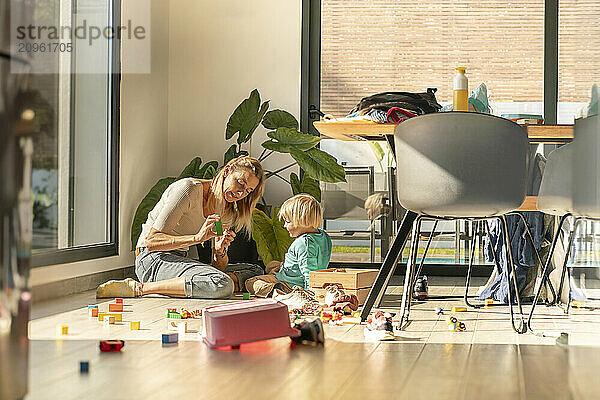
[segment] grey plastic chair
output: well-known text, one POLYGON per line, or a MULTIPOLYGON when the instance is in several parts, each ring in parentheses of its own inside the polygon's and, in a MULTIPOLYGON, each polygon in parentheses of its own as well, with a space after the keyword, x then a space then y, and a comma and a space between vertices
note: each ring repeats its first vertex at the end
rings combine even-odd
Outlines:
MULTIPOLYGON (((421 219, 466 219, 478 221, 499 217, 506 240, 509 244, 505 214, 516 209, 524 202, 526 191, 528 148, 528 137, 524 128, 508 120, 492 115, 463 112, 449 112, 424 115, 407 120, 397 126, 394 136, 397 165, 397 182, 398 200, 403 207, 419 214, 413 225, 412 238, 419 238, 421 219)), ((400 327, 407 321, 410 312, 411 290, 416 279, 415 264, 418 240, 412 241, 403 290, 400 327)), ((515 332, 524 333, 528 327, 524 321, 510 245, 506 247, 518 307, 521 315, 520 324, 516 326, 511 301, 510 306, 511 322, 515 332)), ((513 300, 512 289, 508 284, 509 299, 513 300)))
MULTIPOLYGON (((600 115, 596 115, 587 118, 576 120, 574 127, 574 142, 554 150, 549 156, 542 180, 538 200, 538 208, 543 212, 561 217, 544 268, 539 286, 536 290, 533 304, 529 314, 528 325, 530 330, 534 311, 541 292, 541 288, 547 280, 552 258, 561 234, 562 228, 567 218, 572 217, 574 221, 569 236, 568 245, 566 250, 557 298, 559 299, 562 292, 566 273, 568 273, 567 262, 571 249, 577 226, 583 220, 600 220, 600 152, 600 115)), ((564 312, 568 312, 571 298, 570 294, 564 312)))

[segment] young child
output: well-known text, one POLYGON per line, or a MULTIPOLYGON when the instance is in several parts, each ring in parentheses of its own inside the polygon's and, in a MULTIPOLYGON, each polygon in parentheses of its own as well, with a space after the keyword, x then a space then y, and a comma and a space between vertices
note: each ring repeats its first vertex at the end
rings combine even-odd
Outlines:
POLYGON ((276 287, 286 292, 290 291, 293 286, 298 286, 304 289, 309 288, 309 272, 327 268, 330 260, 332 247, 331 239, 327 233, 319 228, 322 224, 322 210, 319 203, 314 197, 307 194, 299 194, 285 201, 280 209, 278 217, 282 220, 291 237, 296 238, 285 254, 283 262, 273 261, 266 266, 267 275, 263 275, 247 279, 245 286, 250 293, 262 297, 267 297, 276 287))

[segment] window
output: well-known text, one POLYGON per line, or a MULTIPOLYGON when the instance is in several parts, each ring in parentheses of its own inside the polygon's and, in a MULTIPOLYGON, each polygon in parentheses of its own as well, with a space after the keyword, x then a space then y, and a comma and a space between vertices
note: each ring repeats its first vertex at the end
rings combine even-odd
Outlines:
POLYGON ((16 6, 10 11, 30 13, 28 19, 34 28, 24 42, 29 42, 26 52, 32 63, 29 88, 21 100, 34 110, 39 126, 37 133, 33 135, 34 145, 32 180, 34 203, 32 262, 34 266, 54 264, 117 254, 117 192, 119 72, 119 40, 91 39, 90 30, 83 35, 50 41, 47 31, 36 31, 37 27, 56 27, 60 30, 66 27, 90 26, 107 27, 120 20, 117 1, 86 0, 72 1, 45 0, 24 2, 27 6, 18 10, 16 6))
POLYGON ((572 124, 580 109, 589 103, 592 84, 600 84, 600 2, 593 0, 565 0, 559 2, 559 35, 558 46, 559 52, 558 56, 559 68, 558 107, 558 123, 572 124))

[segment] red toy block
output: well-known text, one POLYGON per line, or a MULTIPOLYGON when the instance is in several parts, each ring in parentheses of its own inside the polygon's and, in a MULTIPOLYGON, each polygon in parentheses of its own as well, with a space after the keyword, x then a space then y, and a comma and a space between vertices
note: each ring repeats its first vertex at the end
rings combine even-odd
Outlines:
POLYGON ((123 304, 123 298, 116 298, 115 301, 116 304, 123 304))
POLYGON ((109 304, 109 312, 123 312, 123 304, 109 304))
POLYGON ((106 340, 104 341, 100 341, 99 347, 102 352, 120 352, 126 343, 122 340, 106 340))

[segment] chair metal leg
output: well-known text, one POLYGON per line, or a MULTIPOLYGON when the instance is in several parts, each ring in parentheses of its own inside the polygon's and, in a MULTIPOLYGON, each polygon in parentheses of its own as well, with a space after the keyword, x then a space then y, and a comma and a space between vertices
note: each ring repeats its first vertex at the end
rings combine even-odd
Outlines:
MULTIPOLYGON (((538 251, 535 247, 535 243, 530 229, 525 219, 525 218, 521 212, 513 212, 506 215, 515 215, 519 216, 524 225, 527 235, 531 243, 533 249, 536 256, 538 265, 542 266, 544 264, 538 251)), ((546 284, 550 291, 552 295, 552 301, 545 303, 549 306, 555 304, 557 297, 555 289, 550 280, 546 280, 546 284)))
POLYGON ((512 326, 514 331, 517 333, 525 333, 527 330, 527 325, 524 316, 520 299, 518 284, 516 277, 516 272, 512 256, 512 252, 508 230, 508 226, 505 215, 500 217, 500 219, 502 224, 507 252, 507 259, 510 267, 510 271, 507 270, 508 300, 512 326), (520 316, 520 321, 519 326, 515 326, 515 320, 513 310, 513 306, 510 277, 509 272, 511 273, 515 291, 515 296, 520 316))
POLYGON ((491 247, 492 245, 492 250, 491 252, 495 267, 498 274, 499 276, 502 272, 502 270, 496 257, 496 256, 491 240, 491 229, 489 225, 489 220, 486 220, 485 223, 486 235, 490 244, 491 247))
POLYGON ((409 233, 417 216, 416 212, 408 211, 405 214, 400 226, 391 246, 386 255, 375 281, 363 306, 360 316, 363 322, 366 320, 375 303, 379 305, 384 294, 390 279, 394 272, 396 265, 398 259, 406 242, 409 233))
POLYGON ((411 244, 411 248, 407 262, 405 277, 403 288, 403 293, 401 302, 400 319, 398 326, 401 331, 405 327, 405 323, 407 323, 410 311, 410 303, 412 299, 412 288, 411 283, 412 281, 416 263, 415 261, 418 248, 418 227, 421 221, 421 217, 418 217, 414 224, 412 234, 413 239, 411 244))
MULTIPOLYGON (((552 260, 552 257, 559 239, 561 230, 565 220, 572 214, 568 213, 561 217, 557 229, 557 233, 554 238, 542 273, 542 277, 539 285, 536 290, 534 298, 530 312, 527 321, 527 325, 530 331, 534 332, 531 326, 533 314, 541 293, 541 289, 548 277, 549 268, 552 260)), ((567 248, 567 257, 570 249, 570 245, 568 250, 567 248)))
POLYGON ((466 305, 472 308, 480 308, 480 305, 471 304, 468 299, 468 292, 470 284, 471 277, 473 265, 474 253, 477 241, 478 241, 478 237, 480 225, 480 221, 476 221, 475 224, 473 239, 472 241, 469 262, 466 280, 466 286, 465 290, 464 299, 466 305))
MULTIPOLYGON (((560 306, 560 297, 562 293, 564 286, 565 279, 565 275, 567 275, 567 279, 571 280, 570 272, 567 266, 569 257, 576 231, 577 226, 582 218, 574 218, 573 226, 569 234, 568 247, 563 261, 562 270, 559 287, 558 302, 557 302, 560 306)), ((569 290, 567 303, 563 313, 568 314, 570 306, 571 300, 571 291, 569 290)), ((558 231, 557 235, 561 233, 558 231)))
POLYGON ((417 279, 421 275, 425 259, 431 243, 433 238, 433 234, 435 233, 439 220, 436 219, 433 226, 431 233, 429 237, 420 263, 416 274, 417 279))

